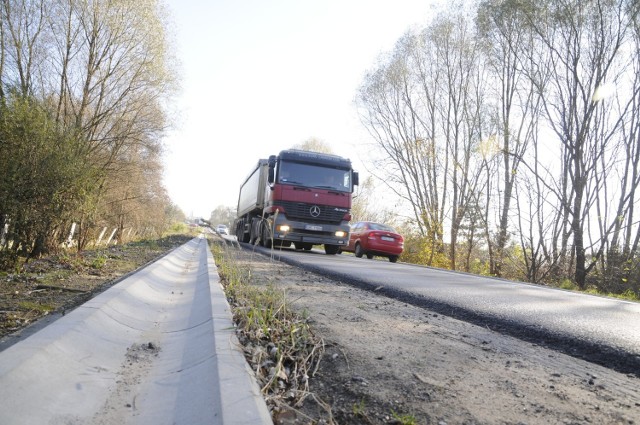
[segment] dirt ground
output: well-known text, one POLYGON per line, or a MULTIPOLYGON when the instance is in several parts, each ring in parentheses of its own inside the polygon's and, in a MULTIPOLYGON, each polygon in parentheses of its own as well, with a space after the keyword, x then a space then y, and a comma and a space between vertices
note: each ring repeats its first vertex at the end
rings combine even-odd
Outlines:
MULTIPOLYGON (((640 424, 640 379, 635 375, 626 375, 479 327, 277 262, 258 254, 240 251, 233 255, 252 270, 256 285, 273 284, 284 291, 296 310, 309 315, 313 331, 325 341, 325 350, 319 370, 310 380, 310 394, 301 407, 277 417, 277 424, 591 424, 640 424)), ((0 274, 0 337, 11 335, 44 315, 65 310, 81 303, 114 283, 121 277, 189 240, 189 235, 151 243, 116 247, 75 256, 56 257, 32 262, 20 273, 0 274)))
POLYGON ((246 252, 238 253, 238 260, 251 267, 257 285, 273 284, 284 291, 297 310, 309 314, 313 330, 325 341, 325 352, 318 373, 310 379, 310 390, 315 397, 307 397, 299 411, 283 415, 277 422, 283 424, 329 423, 350 424, 640 424, 640 379, 633 375, 627 375, 480 327, 476 326, 283 264, 258 254, 246 252))
POLYGON ((0 340, 11 333, 18 340, 17 332, 44 316, 54 313, 62 313, 86 301, 96 294, 108 288, 125 275, 162 256, 171 250, 189 241, 193 236, 176 235, 157 240, 112 246, 78 253, 71 251, 41 259, 34 260, 22 266, 18 272, 0 272, 0 340))

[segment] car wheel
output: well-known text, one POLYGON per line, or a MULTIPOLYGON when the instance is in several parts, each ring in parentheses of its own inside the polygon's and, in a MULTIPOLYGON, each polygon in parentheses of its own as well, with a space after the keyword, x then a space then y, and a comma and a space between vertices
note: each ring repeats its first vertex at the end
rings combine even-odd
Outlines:
POLYGON ((395 263, 397 262, 398 258, 398 256, 390 256, 389 259, 390 262, 395 263))
POLYGON ((355 255, 357 258, 361 258, 362 257, 364 253, 361 247, 360 243, 356 243, 355 248, 355 255))
POLYGON ((368 259, 373 259, 374 255, 369 253, 367 253, 366 256, 368 259))

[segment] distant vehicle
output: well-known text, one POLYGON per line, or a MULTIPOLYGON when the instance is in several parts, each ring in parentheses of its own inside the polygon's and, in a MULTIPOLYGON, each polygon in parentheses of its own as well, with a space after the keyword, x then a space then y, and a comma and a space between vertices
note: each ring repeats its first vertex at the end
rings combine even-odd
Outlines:
POLYGON ((356 257, 361 258, 364 254, 369 259, 378 256, 388 257, 390 262, 395 263, 402 252, 404 247, 404 238, 393 228, 384 224, 372 222, 357 222, 351 225, 351 228, 348 246, 342 249, 343 251, 354 252, 356 257))
POLYGON ((229 235, 228 227, 227 226, 223 224, 219 224, 216 228, 216 232, 221 235, 229 235))

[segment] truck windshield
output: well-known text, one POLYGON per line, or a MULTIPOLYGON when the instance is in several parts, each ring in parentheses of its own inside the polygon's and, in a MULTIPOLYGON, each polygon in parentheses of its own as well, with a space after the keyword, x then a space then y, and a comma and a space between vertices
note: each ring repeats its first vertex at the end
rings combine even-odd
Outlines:
POLYGON ((351 170, 339 169, 294 162, 280 161, 278 169, 277 181, 283 184, 298 185, 306 187, 314 187, 343 192, 351 192, 351 170))

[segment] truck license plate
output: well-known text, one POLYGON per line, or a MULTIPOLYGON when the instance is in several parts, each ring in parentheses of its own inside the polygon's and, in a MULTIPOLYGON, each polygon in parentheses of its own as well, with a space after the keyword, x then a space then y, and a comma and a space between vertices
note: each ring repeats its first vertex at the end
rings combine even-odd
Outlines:
POLYGON ((314 225, 305 225, 305 230, 316 231, 322 231, 322 226, 314 225))

